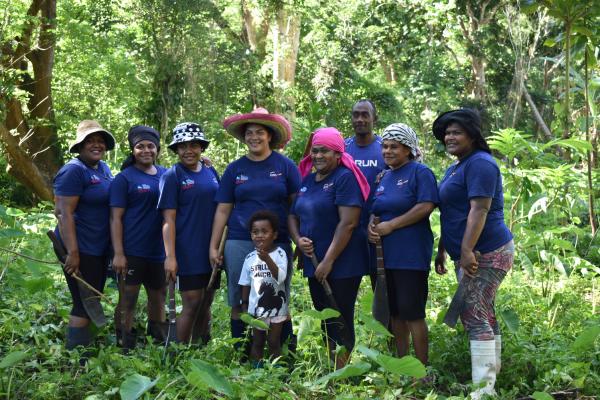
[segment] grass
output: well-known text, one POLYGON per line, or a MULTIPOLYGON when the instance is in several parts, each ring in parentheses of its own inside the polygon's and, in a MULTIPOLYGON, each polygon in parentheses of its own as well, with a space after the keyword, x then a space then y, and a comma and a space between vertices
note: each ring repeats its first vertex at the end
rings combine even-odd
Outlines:
MULTIPOLYGON (((13 263, 0 282, 2 293, 0 300, 0 362, 10 354, 25 352, 24 359, 1 368, 0 395, 7 399, 112 399, 124 395, 122 384, 129 378, 128 388, 146 389, 141 398, 179 399, 215 397, 297 399, 363 398, 386 399, 396 398, 443 399, 452 396, 462 397, 469 393, 470 363, 467 337, 460 323, 455 331, 440 323, 455 286, 455 278, 449 274, 443 277, 431 274, 427 320, 430 328, 430 364, 427 372, 435 378, 432 384, 416 384, 413 378, 385 370, 362 352, 355 351, 352 361, 354 365, 369 363, 368 371, 357 376, 322 383, 317 380, 333 371, 321 341, 319 321, 303 313, 312 307, 305 279, 298 272, 294 275, 291 307, 296 333, 300 329, 299 347, 291 369, 267 363, 263 369, 252 369, 248 364, 240 364, 229 334, 229 311, 225 304, 224 289, 218 292, 213 309, 213 340, 205 347, 178 346, 171 356, 165 357, 164 348, 150 344, 138 347, 131 355, 125 357, 115 345, 112 325, 98 332, 96 353, 84 368, 78 365, 78 354, 64 351, 64 334, 69 307, 69 296, 63 277, 51 269, 38 267, 41 277, 20 260, 9 258, 3 262, 13 263)), ((597 278, 590 275, 553 276, 552 290, 544 297, 538 277, 520 271, 517 265, 502 285, 497 298, 497 311, 503 331, 503 368, 496 385, 500 398, 513 399, 539 392, 548 393, 576 388, 582 396, 600 393, 600 352, 594 338, 582 348, 574 346, 575 339, 585 330, 599 326, 597 278)), ((357 304, 357 344, 389 355, 387 338, 366 327, 372 296, 368 279, 364 279, 357 304)), ((117 290, 110 282, 106 292, 116 305, 117 290)), ((143 320, 144 295, 138 307, 138 320, 143 320)), ((113 305, 105 306, 105 312, 110 316, 113 305)))

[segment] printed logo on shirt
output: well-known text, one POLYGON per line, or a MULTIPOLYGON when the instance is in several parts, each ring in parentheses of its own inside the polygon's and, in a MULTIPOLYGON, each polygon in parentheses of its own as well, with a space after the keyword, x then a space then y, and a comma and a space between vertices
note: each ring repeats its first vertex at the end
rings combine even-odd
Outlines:
POLYGON ((383 194, 385 189, 383 185, 380 185, 376 190, 375 196, 378 196, 383 194))
POLYGON ((94 185, 96 184, 100 184, 101 182, 100 178, 97 175, 93 174, 92 174, 90 178, 90 184, 94 185))
POLYGON ((195 183, 192 179, 187 178, 181 182, 181 189, 183 190, 187 190, 193 188, 195 183))
POLYGON ((328 183, 327 183, 323 185, 323 191, 330 191, 328 190, 334 186, 334 183, 332 182, 328 183))
POLYGON ((360 167, 377 167, 378 165, 378 160, 355 160, 356 165, 360 167))
POLYGON ((250 267, 250 272, 254 278, 267 278, 272 277, 270 270, 267 265, 264 262, 260 264, 256 264, 250 267))
POLYGON ((212 178, 213 182, 213 183, 218 184, 218 179, 217 181, 216 177, 214 177, 212 178))
POLYGON ((236 185, 241 184, 242 184, 248 181, 249 177, 243 174, 240 174, 236 176, 235 183, 236 185))
POLYGON ((307 188, 308 187, 304 186, 300 188, 298 195, 299 196, 303 195, 307 190, 307 188))
POLYGON ((409 182, 408 179, 403 179, 399 178, 397 182, 397 186, 402 186, 409 182))
POLYGON ((283 175, 282 172, 272 171, 269 172, 269 177, 272 178, 277 178, 283 175))
POLYGON ((140 184, 138 185, 137 185, 136 189, 138 193, 146 193, 151 191, 151 187, 149 185, 145 184, 140 184))

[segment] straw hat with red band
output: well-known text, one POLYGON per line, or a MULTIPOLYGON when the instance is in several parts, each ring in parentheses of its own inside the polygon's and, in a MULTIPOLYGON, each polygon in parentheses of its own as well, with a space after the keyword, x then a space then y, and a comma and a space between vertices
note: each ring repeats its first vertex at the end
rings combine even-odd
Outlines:
POLYGON ((273 135, 269 144, 271 149, 282 148, 292 139, 292 130, 288 121, 281 115, 269 113, 265 108, 258 108, 250 113, 234 115, 229 117, 224 120, 223 125, 227 132, 239 140, 245 142, 245 126, 248 124, 259 124, 268 128, 273 135))

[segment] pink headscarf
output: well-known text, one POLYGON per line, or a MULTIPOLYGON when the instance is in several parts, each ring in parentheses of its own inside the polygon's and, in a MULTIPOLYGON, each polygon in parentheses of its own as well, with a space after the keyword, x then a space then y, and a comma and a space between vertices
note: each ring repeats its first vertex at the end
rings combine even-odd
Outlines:
MULTIPOLYGON (((345 152, 345 145, 344 140, 340 132, 334 127, 318 128, 313 134, 313 137, 311 146, 323 146, 334 151, 341 153, 341 164, 351 170, 356 178, 362 193, 363 199, 367 201, 370 191, 370 187, 363 173, 356 165, 352 156, 345 152)), ((302 159, 299 165, 299 170, 303 178, 312 172, 311 171, 313 166, 311 154, 302 159)))

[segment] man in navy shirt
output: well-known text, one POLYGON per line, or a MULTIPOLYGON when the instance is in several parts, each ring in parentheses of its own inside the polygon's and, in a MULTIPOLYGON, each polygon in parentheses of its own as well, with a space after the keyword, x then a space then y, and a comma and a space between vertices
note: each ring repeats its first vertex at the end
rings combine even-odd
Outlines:
MULTIPOLYGON (((354 158, 356 164, 364 174, 368 182, 371 189, 371 195, 365 203, 361 214, 360 229, 366 235, 369 217, 369 211, 372 205, 374 191, 377 186, 375 182, 378 175, 385 167, 381 148, 383 143, 381 137, 375 134, 373 130, 374 126, 377 121, 377 111, 375 106, 372 101, 365 99, 361 99, 354 104, 351 115, 352 125, 355 135, 345 140, 346 152, 354 158)), ((370 249, 370 260, 369 271, 372 287, 374 288, 376 269, 376 257, 374 245, 369 245, 370 249)))

